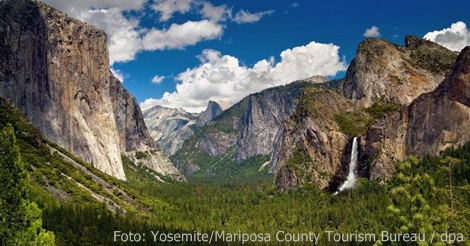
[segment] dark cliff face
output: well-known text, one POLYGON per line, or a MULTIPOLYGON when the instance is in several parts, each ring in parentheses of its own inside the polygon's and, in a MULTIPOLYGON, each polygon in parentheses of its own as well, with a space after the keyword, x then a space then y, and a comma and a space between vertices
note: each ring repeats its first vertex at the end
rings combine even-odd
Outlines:
POLYGON ((218 103, 210 100, 207 107, 204 111, 200 113, 197 119, 196 124, 199 126, 203 126, 208 122, 223 112, 224 108, 218 103))
POLYGON ((143 115, 135 97, 128 92, 122 85, 120 81, 111 74, 110 83, 111 81, 110 91, 111 89, 110 95, 113 101, 113 105, 120 139, 120 147, 121 151, 132 151, 140 149, 144 146, 155 147, 155 143, 152 139, 144 121, 143 115))
POLYGON ((360 44, 357 50, 356 57, 351 63, 347 71, 345 80, 340 89, 341 93, 346 97, 351 99, 358 100, 362 105, 367 107, 372 106, 374 102, 386 101, 404 105, 408 105, 421 94, 434 90, 443 79, 457 57, 457 53, 451 51, 435 43, 412 36, 407 36, 405 41, 406 47, 399 46, 380 39, 373 38, 367 39, 360 44))
POLYGON ((456 61, 450 74, 439 86, 436 90, 431 93, 425 94, 420 97, 411 104, 408 110, 409 118, 406 141, 407 153, 411 154, 422 155, 428 154, 433 155, 437 154, 449 147, 453 146, 460 145, 470 140, 470 47, 466 47, 460 54, 456 61))
POLYGON ((121 179, 125 179, 121 161, 121 151, 135 150, 143 146, 152 145, 139 108, 134 97, 127 92, 109 70, 109 62, 106 34, 101 30, 72 18, 42 3, 25 0, 0 2, 0 96, 11 100, 41 132, 47 138, 57 143, 104 172, 121 179))
POLYGON ((265 155, 269 155, 272 153, 276 136, 283 126, 286 119, 293 114, 297 105, 301 90, 293 89, 291 95, 288 88, 284 90, 269 90, 264 92, 262 96, 256 95, 250 95, 247 99, 247 108, 243 116, 241 130, 237 140, 234 156, 237 161, 241 161, 260 154, 265 155))
POLYGON ((384 182, 389 180, 395 172, 395 165, 409 155, 423 156, 428 155, 438 155, 447 148, 459 146, 470 140, 470 48, 466 47, 459 55, 448 76, 434 91, 421 95, 408 106, 399 112, 389 115, 373 124, 365 135, 366 143, 364 147, 368 156, 376 156, 371 166, 371 180, 379 182, 384 182))
POLYGON ((282 133, 278 139, 271 160, 271 168, 275 173, 277 187, 283 191, 294 189, 305 184, 312 183, 323 189, 327 188, 335 175, 342 175, 343 164, 347 164, 344 157, 349 156, 347 149, 350 137, 342 131, 334 117, 344 112, 354 112, 360 109, 355 105, 353 101, 343 97, 334 91, 317 87, 311 86, 305 89, 298 106, 293 116, 287 120, 282 133))

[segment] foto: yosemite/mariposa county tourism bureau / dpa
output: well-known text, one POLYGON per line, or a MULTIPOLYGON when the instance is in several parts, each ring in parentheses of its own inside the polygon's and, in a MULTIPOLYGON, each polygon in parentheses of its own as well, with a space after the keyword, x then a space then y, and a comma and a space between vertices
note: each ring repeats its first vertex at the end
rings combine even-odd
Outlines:
POLYGON ((398 233, 386 231, 382 231, 379 233, 372 233, 358 232, 346 233, 335 231, 312 232, 294 233, 283 231, 279 231, 274 234, 268 233, 231 232, 221 231, 201 232, 197 231, 184 233, 169 233, 157 231, 151 231, 151 236, 144 233, 130 232, 114 231, 113 242, 131 242, 136 243, 149 241, 153 242, 168 243, 181 243, 185 242, 204 243, 210 244, 220 242, 231 243, 267 243, 271 242, 288 243, 303 243, 307 242, 311 243, 318 244, 320 239, 324 237, 323 241, 340 243, 353 242, 408 242, 412 243, 417 242, 427 242, 431 244, 436 242, 453 243, 458 243, 466 241, 462 233, 453 233, 447 232, 439 234, 435 232, 430 233, 398 233))

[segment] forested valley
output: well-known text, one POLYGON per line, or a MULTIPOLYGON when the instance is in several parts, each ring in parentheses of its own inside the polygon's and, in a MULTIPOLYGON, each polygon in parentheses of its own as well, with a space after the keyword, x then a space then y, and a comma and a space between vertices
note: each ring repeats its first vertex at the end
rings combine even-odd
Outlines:
MULTIPOLYGON (((28 187, 28 200, 37 204, 42 211, 42 228, 54 234, 56 245, 109 245, 126 243, 113 241, 113 231, 149 233, 153 231, 186 232, 200 231, 204 232, 217 231, 274 234, 279 231, 296 233, 334 231, 348 233, 363 232, 380 234, 383 230, 396 232, 425 233, 443 233, 448 232, 461 233, 466 240, 459 245, 468 245, 470 222, 470 144, 445 151, 440 157, 427 157, 420 160, 411 156, 398 166, 398 172, 391 183, 384 185, 372 183, 363 177, 355 189, 334 196, 313 186, 305 186, 296 191, 279 192, 270 176, 248 180, 223 180, 210 182, 203 178, 195 178, 182 183, 168 180, 162 182, 157 180, 151 170, 135 165, 123 156, 128 181, 119 181, 91 168, 96 173, 109 180, 110 184, 119 187, 138 204, 134 208, 121 204, 125 211, 118 209, 112 211, 105 203, 100 203, 81 188, 68 183, 71 179, 63 177, 66 172, 76 180, 81 180, 79 171, 72 168, 70 164, 56 154, 51 155, 45 147, 46 143, 38 141, 38 132, 14 110, 7 107, 2 110, 2 115, 9 114, 8 120, 2 116, 1 127, 7 129, 10 122, 14 131, 22 161, 31 178, 31 183, 25 183, 28 187), (63 199, 54 198, 47 190, 51 187, 60 187, 70 194, 63 199)), ((333 245, 323 236, 320 240, 321 245, 333 245)), ((154 241, 148 240, 138 245, 155 245, 154 241)), ((124 197, 119 192, 115 192, 115 197, 124 197)), ((2 142, 11 139, 2 135, 2 142)), ((351 245, 363 245, 359 242, 350 242, 351 245)), ((104 187, 96 187, 97 193, 104 187)), ((2 173, 6 167, 2 162, 2 173)))

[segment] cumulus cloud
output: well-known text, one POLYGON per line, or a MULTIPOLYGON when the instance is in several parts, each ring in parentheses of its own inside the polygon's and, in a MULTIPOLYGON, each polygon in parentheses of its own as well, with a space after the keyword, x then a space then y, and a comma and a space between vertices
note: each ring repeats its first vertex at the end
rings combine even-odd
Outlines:
POLYGON ((306 45, 284 50, 280 55, 280 61, 276 63, 274 58, 260 60, 252 67, 243 66, 236 57, 221 54, 219 51, 207 49, 199 56, 200 65, 194 68, 185 71, 177 75, 176 91, 172 93, 165 93, 161 99, 149 98, 141 104, 142 109, 146 109, 158 104, 164 106, 174 108, 182 108, 191 112, 199 112, 205 109, 208 100, 223 101, 233 104, 249 94, 271 87, 288 83, 297 80, 307 78, 313 75, 334 76, 337 72, 346 70, 347 64, 339 55, 339 47, 333 44, 325 44, 313 42, 306 45))
POLYGON ((153 83, 158 84, 162 82, 165 78, 165 76, 159 76, 157 75, 153 77, 151 81, 153 83))
POLYGON ((228 18, 227 17, 231 15, 232 10, 225 5, 215 6, 208 2, 203 2, 202 5, 201 14, 203 17, 208 19, 214 22, 224 21, 228 18))
POLYGON ((160 21, 166 21, 170 19, 173 15, 175 13, 179 13, 183 14, 188 13, 191 9, 191 5, 193 4, 194 0, 156 0, 152 6, 151 6, 155 11, 160 13, 160 21))
POLYGON ((224 23, 228 18, 238 23, 248 23, 255 22, 264 16, 272 13, 272 11, 265 11, 252 14, 244 10, 239 11, 232 19, 232 9, 226 5, 216 6, 205 0, 154 0, 149 7, 160 14, 160 21, 167 21, 176 13, 186 14, 192 11, 200 15, 203 20, 195 21, 190 21, 180 24, 171 24, 169 28, 163 29, 158 27, 146 28, 140 26, 139 15, 124 15, 125 11, 135 11, 141 13, 149 0, 103 0, 99 1, 95 0, 68 1, 60 0, 42 0, 46 3, 80 20, 84 21, 104 30, 108 36, 108 47, 111 67, 115 62, 127 62, 135 59, 137 54, 142 51, 149 50, 182 49, 187 46, 194 45, 202 41, 220 38, 223 34, 225 27, 224 23))
POLYGON ((379 28, 375 26, 371 26, 373 27, 366 29, 366 30, 363 35, 365 36, 363 37, 379 37, 380 35, 379 28))
POLYGON ((173 48, 180 49, 189 45, 193 45, 201 41, 219 38, 223 32, 223 26, 219 24, 211 22, 207 20, 202 20, 200 21, 189 21, 182 24, 172 24, 168 29, 160 30, 152 28, 143 38, 143 45, 146 50, 154 50, 175 49, 173 48))
POLYGON ((470 46, 470 32, 467 28, 467 26, 463 21, 459 21, 454 23, 448 28, 427 33, 423 38, 437 43, 451 50, 456 51, 460 51, 466 46, 470 46))
POLYGON ((242 9, 243 10, 238 11, 234 17, 233 16, 233 21, 239 24, 248 23, 252 23, 257 22, 263 17, 271 14, 274 12, 273 10, 263 11, 255 13, 251 13, 242 9))

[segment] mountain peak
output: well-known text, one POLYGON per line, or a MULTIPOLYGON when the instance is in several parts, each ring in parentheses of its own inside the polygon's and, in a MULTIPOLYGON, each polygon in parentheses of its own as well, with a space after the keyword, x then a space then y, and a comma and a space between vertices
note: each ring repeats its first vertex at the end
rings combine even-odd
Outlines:
POLYGON ((347 71, 345 81, 341 86, 342 94, 351 99, 359 100, 362 105, 366 106, 370 106, 379 101, 386 101, 403 105, 408 105, 416 98, 420 95, 434 90, 445 77, 450 70, 458 54, 434 43, 414 36, 407 36, 405 40, 406 46, 400 46, 379 38, 369 38, 361 42, 357 50, 356 56, 347 71))
POLYGON ((458 101, 470 107, 470 46, 466 46, 461 52, 458 57, 449 75, 440 85, 437 89, 436 92, 438 96, 448 96, 454 100, 458 101))
POLYGON ((327 82, 330 80, 326 77, 321 75, 314 75, 314 76, 304 79, 304 81, 316 84, 317 83, 322 83, 327 82))
POLYGON ((207 108, 202 112, 200 114, 198 118, 196 123, 198 126, 202 126, 217 116, 221 113, 227 108, 227 104, 223 102, 219 103, 218 101, 209 100, 207 108))

